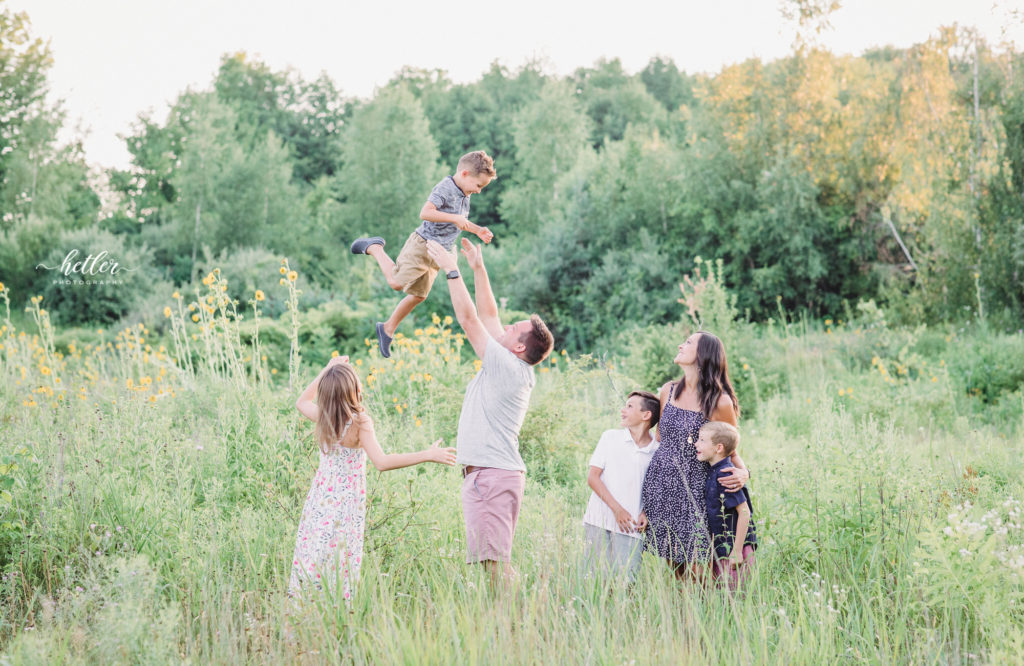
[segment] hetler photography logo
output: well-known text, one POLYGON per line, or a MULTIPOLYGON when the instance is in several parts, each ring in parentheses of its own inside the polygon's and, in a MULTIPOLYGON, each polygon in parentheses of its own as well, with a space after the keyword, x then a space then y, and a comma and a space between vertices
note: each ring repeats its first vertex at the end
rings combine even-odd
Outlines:
POLYGON ((36 265, 36 269, 43 269, 53 271, 57 271, 65 277, 53 279, 52 284, 76 285, 87 284, 124 284, 124 280, 116 277, 121 274, 135 272, 138 268, 129 268, 121 265, 109 257, 108 251, 103 251, 95 255, 90 254, 81 260, 77 260, 81 253, 78 249, 71 249, 64 258, 60 266, 49 267, 42 263, 36 265))

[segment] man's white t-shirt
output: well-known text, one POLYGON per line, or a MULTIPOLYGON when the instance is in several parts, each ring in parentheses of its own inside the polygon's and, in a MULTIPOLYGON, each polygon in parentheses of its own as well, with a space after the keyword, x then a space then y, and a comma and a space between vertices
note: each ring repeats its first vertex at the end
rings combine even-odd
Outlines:
POLYGON ((457 432, 457 464, 525 471, 525 465, 519 452, 519 433, 529 406, 530 396, 535 383, 534 369, 489 335, 481 368, 467 386, 457 432))

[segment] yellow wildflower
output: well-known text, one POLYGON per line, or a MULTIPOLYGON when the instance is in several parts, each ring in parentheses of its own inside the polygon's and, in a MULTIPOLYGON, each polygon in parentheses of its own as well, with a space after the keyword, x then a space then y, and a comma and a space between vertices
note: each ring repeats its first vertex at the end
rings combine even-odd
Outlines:
POLYGON ((285 275, 287 272, 286 268, 282 265, 279 269, 280 274, 285 275))
POLYGON ((265 295, 263 291, 258 289, 257 289, 255 293, 255 300, 259 302, 265 300, 265 295))
POLYGON ((297 272, 293 270, 293 271, 288 272, 287 276, 288 280, 292 282, 296 281, 297 277, 297 272))
POLYGON ((166 318, 170 318, 172 313, 171 308, 169 307, 165 307, 163 311, 166 318))

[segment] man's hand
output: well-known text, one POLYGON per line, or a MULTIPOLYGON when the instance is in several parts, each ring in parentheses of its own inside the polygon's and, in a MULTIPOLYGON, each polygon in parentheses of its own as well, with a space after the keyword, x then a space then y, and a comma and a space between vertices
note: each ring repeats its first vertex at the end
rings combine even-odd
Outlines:
POLYGON ((428 254, 431 258, 443 271, 448 272, 457 269, 457 257, 446 251, 436 240, 428 240, 426 244, 428 254))
POLYGON ((738 551, 735 546, 728 559, 729 564, 736 566, 743 564, 743 557, 741 549, 738 551))
POLYGON ((428 449, 429 460, 433 462, 450 466, 454 465, 456 461, 456 449, 450 447, 440 448, 440 444, 444 441, 438 438, 428 449))
POLYGON ((462 248, 461 252, 466 259, 470 268, 475 271, 483 268, 484 264, 482 254, 482 247, 473 245, 467 238, 462 238, 461 241, 462 248))
POLYGON ((493 238, 493 232, 486 228, 478 226, 475 234, 485 243, 490 243, 493 238))

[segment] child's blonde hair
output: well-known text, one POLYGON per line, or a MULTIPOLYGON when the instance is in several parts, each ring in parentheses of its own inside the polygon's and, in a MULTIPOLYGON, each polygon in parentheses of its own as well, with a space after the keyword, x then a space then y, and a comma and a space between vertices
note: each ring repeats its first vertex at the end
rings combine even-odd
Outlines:
POLYGON ((701 432, 705 433, 713 444, 723 446, 723 452, 725 456, 731 456, 737 449, 740 437, 738 430, 732 425, 726 422, 716 421, 709 421, 702 426, 701 432))
POLYGON ((468 153, 461 157, 457 165, 457 171, 467 170, 474 175, 486 175, 493 178, 497 175, 493 165, 493 158, 488 155, 485 151, 480 150, 468 153))
POLYGON ((317 391, 317 401, 319 415, 315 428, 315 435, 320 448, 325 453, 330 453, 336 442, 340 439, 346 423, 354 420, 359 413, 363 412, 361 386, 357 375, 353 367, 345 362, 331 367, 324 374, 319 383, 317 391))

